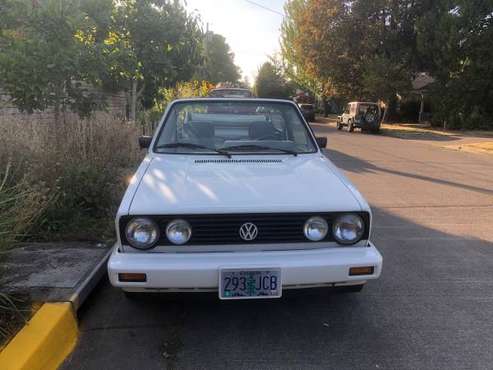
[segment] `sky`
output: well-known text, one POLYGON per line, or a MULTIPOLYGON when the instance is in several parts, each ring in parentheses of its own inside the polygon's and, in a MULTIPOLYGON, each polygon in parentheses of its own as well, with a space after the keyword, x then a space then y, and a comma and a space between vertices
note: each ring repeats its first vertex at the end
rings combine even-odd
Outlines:
MULTIPOLYGON (((200 14, 204 27, 208 24, 209 30, 224 36, 235 55, 235 63, 241 68, 243 76, 247 76, 251 84, 252 84, 259 68, 271 55, 279 51, 279 41, 282 19, 281 15, 253 4, 248 0, 185 0, 189 11, 196 11, 200 14)), ((253 0, 253 2, 282 14, 285 0, 253 0)))

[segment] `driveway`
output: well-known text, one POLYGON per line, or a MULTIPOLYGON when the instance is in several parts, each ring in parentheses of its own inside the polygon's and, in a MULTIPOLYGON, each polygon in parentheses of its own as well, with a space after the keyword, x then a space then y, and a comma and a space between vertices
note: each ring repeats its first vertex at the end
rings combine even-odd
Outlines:
POLYGON ((77 347, 62 369, 302 369, 316 368, 325 369, 487 369, 493 365, 493 156, 463 153, 401 138, 341 132, 326 124, 312 124, 318 135, 327 135, 329 141, 327 154, 357 186, 371 204, 375 215, 373 240, 385 258, 382 278, 371 283, 359 294, 334 294, 321 289, 287 294, 280 300, 221 302, 213 295, 159 297, 131 302, 104 281, 80 312, 81 336, 77 347))

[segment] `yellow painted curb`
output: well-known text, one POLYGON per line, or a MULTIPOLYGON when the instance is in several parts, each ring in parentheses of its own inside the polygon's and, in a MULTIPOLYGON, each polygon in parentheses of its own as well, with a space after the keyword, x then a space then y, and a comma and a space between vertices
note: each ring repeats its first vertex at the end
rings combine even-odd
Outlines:
POLYGON ((47 370, 56 369, 74 349, 77 340, 78 332, 77 322, 71 303, 47 303, 43 305, 26 325, 3 350, 0 354, 0 369, 5 370, 47 370))

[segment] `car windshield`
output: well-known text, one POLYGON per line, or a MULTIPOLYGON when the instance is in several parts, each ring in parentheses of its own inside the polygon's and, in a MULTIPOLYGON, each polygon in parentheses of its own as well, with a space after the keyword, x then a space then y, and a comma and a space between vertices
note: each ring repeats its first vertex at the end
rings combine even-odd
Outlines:
POLYGON ((278 154, 292 154, 313 153, 317 150, 309 131, 299 115, 297 109, 290 103, 258 101, 190 101, 174 103, 167 115, 166 120, 159 133, 153 150, 158 153, 193 154, 208 154, 227 155, 240 153, 245 154, 257 154, 261 153, 278 154))

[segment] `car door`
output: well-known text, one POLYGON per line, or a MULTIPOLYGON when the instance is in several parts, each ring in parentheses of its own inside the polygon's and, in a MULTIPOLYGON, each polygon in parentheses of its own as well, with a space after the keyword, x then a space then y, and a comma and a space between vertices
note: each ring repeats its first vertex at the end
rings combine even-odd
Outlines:
POLYGON ((350 104, 347 104, 343 113, 342 118, 342 123, 347 124, 349 118, 350 108, 350 104))

